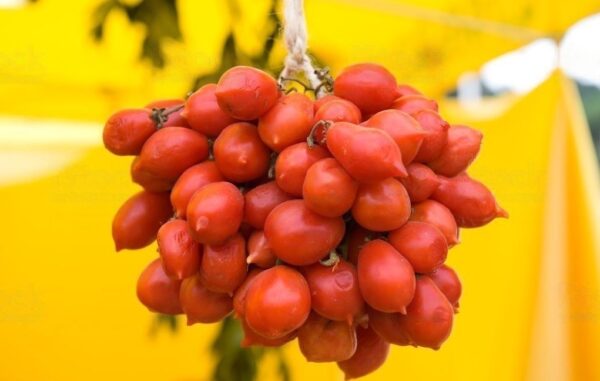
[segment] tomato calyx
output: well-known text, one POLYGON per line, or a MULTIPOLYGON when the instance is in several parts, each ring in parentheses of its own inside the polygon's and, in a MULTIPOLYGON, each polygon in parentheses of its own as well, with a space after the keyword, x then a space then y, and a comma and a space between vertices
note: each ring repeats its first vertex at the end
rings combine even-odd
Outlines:
POLYGON ((170 115, 183 109, 185 104, 179 105, 167 108, 152 108, 151 116, 150 116, 154 123, 156 127, 156 129, 160 129, 164 127, 164 125, 168 120, 170 115))
POLYGON ((335 250, 330 252, 327 258, 325 259, 320 260, 320 264, 327 267, 331 267, 335 268, 340 261, 341 259, 340 257, 335 250))
POLYGON ((328 129, 332 126, 334 122, 329 120, 320 120, 314 124, 306 140, 308 146, 312 148, 316 145, 324 145, 326 142, 326 137, 328 129), (317 133, 323 137, 319 138, 317 137, 317 133))
POLYGON ((313 88, 308 84, 300 79, 288 77, 280 77, 278 81, 278 86, 280 91, 286 94, 293 92, 297 92, 298 88, 293 86, 291 87, 286 86, 285 82, 292 82, 302 87, 303 93, 312 92, 317 99, 323 89, 325 94, 329 94, 333 92, 334 81, 332 76, 331 76, 329 68, 325 67, 320 69, 315 69, 313 73, 320 81, 318 85, 314 88, 313 88))

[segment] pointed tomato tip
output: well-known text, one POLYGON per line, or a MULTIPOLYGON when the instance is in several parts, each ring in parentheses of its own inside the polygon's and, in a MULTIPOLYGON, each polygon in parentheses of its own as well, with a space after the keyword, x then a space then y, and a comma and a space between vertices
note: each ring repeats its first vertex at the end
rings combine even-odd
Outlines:
POLYGON ((246 259, 247 264, 250 264, 255 263, 254 261, 257 256, 257 253, 253 252, 251 253, 250 253, 246 259))
POLYGON ((190 326, 196 323, 196 321, 190 317, 188 316, 186 321, 186 325, 189 326, 190 326))
POLYGON ((115 248, 116 252, 119 252, 125 248, 123 245, 118 242, 115 242, 115 248))
POLYGON ((400 314, 405 315, 407 314, 407 310, 406 307, 402 307, 399 311, 400 314))
POLYGON ((208 226, 209 222, 208 218, 206 216, 202 216, 197 219, 195 224, 194 225, 195 230, 198 231, 204 230, 207 226, 208 226))
POLYGON ((402 164, 402 160, 400 160, 396 163, 395 164, 394 168, 396 172, 396 173, 394 177, 398 177, 403 178, 408 177, 408 173, 403 163, 402 164))
POLYGON ((504 209, 498 205, 497 208, 496 212, 496 216, 500 218, 509 218, 509 213, 504 209))
POLYGON ((187 108, 184 108, 183 111, 180 112, 180 114, 183 118, 187 119, 188 115, 187 108))

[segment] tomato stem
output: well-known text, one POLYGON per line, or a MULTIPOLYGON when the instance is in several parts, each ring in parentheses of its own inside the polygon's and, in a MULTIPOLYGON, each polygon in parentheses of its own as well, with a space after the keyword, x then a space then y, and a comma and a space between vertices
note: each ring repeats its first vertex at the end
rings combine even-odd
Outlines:
POLYGON ((320 261, 321 264, 328 267, 335 267, 340 261, 341 260, 339 256, 336 251, 331 251, 329 254, 328 258, 320 261))
POLYGON ((156 128, 159 129, 163 128, 168 119, 169 115, 173 113, 181 110, 185 106, 182 104, 168 108, 152 108, 151 118, 155 124, 156 128))
POLYGON ((271 180, 275 178, 275 167, 278 155, 276 152, 272 152, 270 156, 270 162, 269 169, 267 175, 268 179, 272 179, 271 180))
POLYGON ((323 145, 326 141, 326 137, 327 131, 334 122, 327 120, 320 120, 315 123, 310 132, 306 140, 309 147, 313 147, 316 145, 323 145), (319 141, 318 142, 315 135, 321 126, 324 130, 323 137, 324 138, 319 141))

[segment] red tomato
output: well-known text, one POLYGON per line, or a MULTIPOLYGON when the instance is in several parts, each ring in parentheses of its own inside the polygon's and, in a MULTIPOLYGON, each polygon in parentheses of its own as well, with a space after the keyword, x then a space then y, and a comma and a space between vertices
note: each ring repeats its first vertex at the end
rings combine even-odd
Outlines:
POLYGON ((155 124, 151 117, 151 111, 146 109, 126 109, 118 112, 112 115, 107 121, 104 127, 103 134, 103 142, 105 147, 112 153, 118 155, 135 155, 139 154, 145 142, 156 130, 155 124))
POLYGON ((499 216, 505 218, 509 215, 497 203, 493 195, 487 187, 481 183, 471 178, 466 174, 462 174, 452 178, 440 177, 440 183, 432 198, 440 202, 448 208, 453 214, 459 227, 479 227, 488 223, 499 216))
POLYGON ((314 362, 327 362, 348 360, 355 353, 357 345, 356 333, 353 327, 344 322, 332 321, 320 316, 315 313, 311 313, 308 319, 298 332, 298 343, 301 351, 307 361, 314 362))
POLYGON ((264 231, 269 245, 278 258, 290 264, 300 266, 315 263, 324 257, 341 243, 345 229, 343 218, 330 218, 319 215, 307 208, 302 200, 291 200, 278 205, 269 215, 265 223, 264 231))
POLYGON ((179 302, 178 296, 180 287, 180 281, 170 278, 165 273, 160 258, 151 262, 140 275, 137 284, 137 296, 141 303, 145 305, 150 311, 165 314, 174 315, 182 313, 182 308, 179 302))
POLYGON ((186 212, 189 224, 195 237, 200 243, 216 245, 222 243, 237 232, 242 222, 244 205, 244 199, 242 194, 236 186, 227 182, 215 182, 206 185, 194 193, 190 201, 186 212))
POLYGON ((192 94, 190 96, 185 103, 185 107, 182 114, 187 120, 191 128, 209 137, 217 137, 222 130, 229 125, 236 122, 236 120, 223 111, 219 106, 215 93, 217 88, 216 84, 208 84, 203 86, 192 94))
POLYGON ((423 139, 427 134, 416 120, 408 114, 397 110, 384 110, 370 117, 363 125, 380 129, 388 133, 396 143, 400 149, 402 156, 403 163, 407 165, 415 158, 421 146, 423 139))
POLYGON ((276 263, 277 258, 269 246, 263 230, 257 230, 252 232, 247 243, 247 249, 248 253, 247 262, 249 264, 254 264, 259 267, 264 268, 268 268, 273 267, 276 263))
POLYGON ((355 202, 352 208, 352 215, 357 223, 363 227, 370 230, 379 232, 388 231, 400 228, 409 218, 411 211, 411 206, 408 194, 402 184, 397 180, 393 178, 389 178, 377 183, 369 184, 360 184, 355 202))
POLYGON ((247 290, 245 308, 245 317, 249 327, 261 336, 273 339, 280 338, 289 334, 302 326, 308 317, 311 308, 310 291, 306 282, 302 275, 290 267, 281 265, 263 271, 252 281, 247 290))
POLYGON ((319 263, 314 264, 303 269, 303 273, 308 283, 311 293, 312 309, 324 317, 331 320, 348 322, 346 323, 351 326, 355 319, 361 317, 364 313, 364 301, 359 288, 357 274, 355 267, 350 263, 341 259, 338 263, 333 266, 326 266, 319 263))
POLYGON ((336 122, 344 121, 349 123, 358 124, 361 122, 362 118, 361 112, 359 108, 351 102, 343 99, 331 100, 321 105, 317 112, 315 114, 314 121, 315 123, 321 120, 326 120, 336 122))
POLYGON ((415 275, 410 263, 390 244, 380 239, 376 239, 365 244, 359 253, 357 266, 359 286, 365 301, 372 307, 380 311, 389 313, 394 312, 406 313, 406 307, 413 298, 415 287, 415 275))
POLYGON ((248 121, 257 119, 264 114, 275 105, 280 94, 277 83, 273 77, 263 71, 255 68, 244 66, 236 66, 226 71, 221 77, 217 85, 215 92, 218 104, 222 110, 230 116, 236 119, 248 121))
POLYGON ((444 236, 439 229, 432 225, 427 223, 414 221, 409 221, 400 228, 389 233, 388 237, 389 243, 409 261, 415 272, 420 273, 429 273, 434 271, 442 265, 446 259, 448 249, 448 245, 444 236))
POLYGON ((257 229, 263 229, 265 221, 269 213, 278 205, 285 201, 292 199, 293 198, 280 189, 274 180, 257 186, 251 189, 244 195, 245 201, 244 221, 254 228, 257 229))
POLYGON ((369 327, 371 328, 386 341, 392 344, 403 346, 409 345, 410 341, 400 322, 400 318, 401 314, 397 313, 385 313, 369 307, 368 312, 369 320, 369 327))
POLYGON ((450 125, 440 117, 435 111, 427 110, 422 110, 412 115, 428 133, 424 138, 420 148, 414 160, 418 162, 429 162, 434 160, 439 157, 447 142, 447 131, 450 125))
POLYGON ((438 104, 433 100, 427 98, 420 94, 409 94, 402 96, 395 100, 391 108, 405 112, 409 114, 414 114, 420 111, 425 110, 430 110, 436 112, 438 111, 438 104))
POLYGON ((458 237, 458 230, 456 222, 450 210, 440 203, 432 200, 427 200, 413 206, 412 214, 409 219, 413 221, 419 221, 431 224, 438 228, 444 235, 450 248, 459 242, 458 237))
POLYGON ((439 180, 435 173, 426 165, 419 163, 411 163, 407 168, 408 176, 399 180, 406 189, 410 198, 411 202, 416 203, 427 200, 437 188, 439 184, 439 180))
POLYGON ((157 193, 170 191, 173 186, 173 180, 163 178, 146 170, 140 162, 140 157, 136 156, 132 162, 130 170, 131 179, 136 183, 142 186, 147 191, 157 193))
POLYGON ((343 98, 341 98, 331 94, 329 94, 315 100, 313 104, 314 104, 314 109, 315 113, 325 104, 331 101, 335 100, 339 100, 343 98))
POLYGON ((173 184, 182 173, 190 167, 206 159, 209 153, 208 142, 205 136, 187 128, 179 127, 171 127, 159 130, 149 138, 142 149, 138 163, 140 171, 145 173, 150 176, 168 181, 173 184))
POLYGON ((326 217, 337 217, 341 216, 350 210, 355 200, 358 189, 358 184, 342 167, 334 158, 325 158, 312 165, 307 172, 303 186, 303 198, 307 207, 316 213, 326 217))
POLYGON ((240 347, 245 348, 253 346, 268 347, 279 347, 296 338, 299 332, 295 331, 288 334, 278 338, 267 338, 262 336, 257 333, 251 328, 248 325, 245 319, 241 319, 241 323, 244 333, 244 337, 240 343, 240 347))
POLYGON ((181 305, 187 317, 187 324, 190 325, 197 323, 214 323, 221 320, 231 313, 232 309, 232 299, 229 295, 221 293, 216 293, 209 290, 204 286, 198 275, 186 279, 182 282, 179 297, 181 305))
POLYGON ((278 157, 275 164, 275 179, 278 186, 287 193, 293 196, 302 197, 303 185, 306 173, 310 167, 319 160, 329 156, 326 150, 317 146, 309 147, 306 142, 301 142, 288 147, 281 152, 278 157))
POLYGON ((180 280, 193 275, 198 271, 200 263, 201 248, 196 241, 193 240, 188 224, 183 220, 178 220, 174 219, 167 222, 159 229, 157 236, 158 249, 160 254, 165 271, 168 275, 180 280))
POLYGON ((327 148, 349 174, 361 183, 371 183, 383 180, 389 177, 406 176, 406 170, 403 164, 400 150, 398 146, 388 133, 378 129, 368 128, 345 122, 339 122, 331 124, 327 131, 326 140, 327 148))
POLYGON ((246 251, 245 252, 246 243, 243 237, 239 234, 235 234, 221 244, 215 245, 205 245, 204 247, 199 274, 203 285, 208 289, 214 292, 225 293, 232 295, 235 290, 239 287, 246 277, 247 272, 246 251))
POLYGON ((213 147, 215 162, 221 174, 230 181, 241 183, 246 182, 260 178, 266 175, 269 169, 270 155, 270 151, 262 142, 259 137, 255 126, 248 123, 241 122, 229 125, 222 131, 215 141, 213 147))
POLYGON ((265 144, 274 151, 280 152, 287 147, 305 140, 309 134, 313 125, 314 111, 312 101, 304 95, 299 93, 292 93, 281 97, 273 107, 259 119, 258 130, 260 137, 265 144))
POLYGON ((167 193, 162 193, 158 194, 145 191, 141 191, 128 199, 119 209, 115 215, 112 224, 112 236, 115 244, 116 252, 125 249, 138 249, 146 246, 153 242, 160 227, 164 223, 172 216, 172 210, 167 193))
POLYGON ((420 92, 411 86, 404 84, 399 84, 396 89, 396 97, 399 98, 408 95, 422 95, 420 92))
MULTIPOLYGON (((187 121, 182 115, 182 111, 177 111, 169 114, 167 118, 166 122, 163 122, 163 127, 190 127, 187 121)), ((166 109, 183 105, 185 102, 180 99, 167 99, 163 100, 158 100, 150 103, 145 106, 146 109, 162 108, 166 109)))
POLYGON ((244 319, 245 311, 245 304, 247 293, 248 288, 251 283, 260 272, 264 270, 252 267, 248 272, 246 277, 242 283, 234 293, 233 302, 233 307, 236 318, 244 319))
POLYGON ((483 137, 482 133, 466 126, 453 126, 448 130, 447 137, 447 143, 442 150, 440 156, 436 159, 427 164, 437 173, 449 177, 453 177, 466 170, 477 155, 480 149, 481 143, 483 137))
POLYGON ((453 319, 453 308, 442 292, 437 287, 433 281, 427 276, 419 276, 417 280, 415 293, 413 301, 408 307, 406 315, 397 315, 403 330, 407 335, 411 345, 431 348, 436 350, 440 348, 441 344, 449 337, 452 327, 453 319))
POLYGON ((454 270, 446 265, 443 265, 432 273, 427 275, 433 280, 436 285, 445 296, 453 307, 455 312, 458 312, 459 301, 462 291, 462 286, 457 274, 454 270))
POLYGON ((195 192, 207 184, 215 182, 223 181, 224 179, 213 161, 206 161, 195 165, 185 170, 175 183, 172 189, 170 196, 171 202, 175 210, 175 213, 178 218, 186 218, 186 213, 187 207, 192 196, 195 192))
POLYGON ((358 263, 358 255, 361 248, 368 242, 374 238, 377 233, 367 230, 362 227, 358 225, 353 227, 348 236, 347 247, 348 261, 355 265, 358 263))
POLYGON ((375 64, 365 63, 350 66, 344 69, 335 80, 334 85, 334 93, 335 95, 348 100, 357 105, 363 114, 371 114, 389 108, 392 104, 396 96, 397 83, 394 77, 388 70, 381 66, 375 64))
POLYGON ((385 341, 374 331, 370 328, 366 328, 356 327, 357 343, 357 348, 353 356, 349 359, 338 363, 339 368, 344 372, 346 380, 362 377, 373 372, 383 365, 389 353, 389 344, 385 341))

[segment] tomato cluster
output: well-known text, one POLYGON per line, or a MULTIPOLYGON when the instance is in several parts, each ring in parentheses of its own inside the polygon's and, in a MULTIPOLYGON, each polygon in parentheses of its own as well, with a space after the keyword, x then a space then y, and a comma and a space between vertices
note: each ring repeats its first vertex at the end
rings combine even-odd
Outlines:
POLYGON ((463 125, 450 126, 439 114, 437 103, 407 85, 400 85, 384 67, 368 63, 347 67, 334 81, 333 94, 314 100, 299 92, 284 93, 274 78, 252 67, 235 67, 224 73, 217 84, 204 85, 186 100, 158 101, 141 109, 123 110, 110 117, 104 129, 105 148, 118 155, 136 155, 131 168, 131 178, 144 189, 126 201, 116 214, 112 228, 117 250, 142 248, 157 240, 160 256, 143 271, 136 286, 139 300, 152 311, 167 314, 186 314, 189 324, 217 322, 234 312, 246 333, 241 345, 279 346, 297 338, 301 350, 309 362, 337 362, 348 378, 360 377, 377 369, 387 358, 390 344, 438 348, 449 337, 462 286, 454 270, 444 264, 449 248, 457 244, 459 227, 478 227, 507 214, 498 206, 490 190, 464 172, 477 155, 483 134, 463 125))

